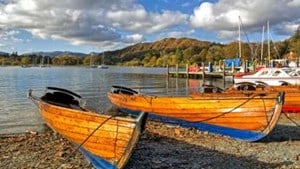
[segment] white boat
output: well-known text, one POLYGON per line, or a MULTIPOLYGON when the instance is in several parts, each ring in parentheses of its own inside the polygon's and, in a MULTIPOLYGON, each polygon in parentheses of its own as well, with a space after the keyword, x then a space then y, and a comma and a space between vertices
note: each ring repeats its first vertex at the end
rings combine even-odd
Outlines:
POLYGON ((102 57, 101 62, 102 62, 100 66, 99 64, 97 68, 100 69, 108 69, 109 67, 108 66, 104 64, 104 60, 105 56, 104 51, 102 57))
POLYGON ((249 82, 255 83, 259 82, 263 82, 271 86, 291 85, 300 85, 300 69, 298 68, 291 68, 287 67, 281 68, 275 68, 267 67, 265 68, 261 68, 260 70, 253 74, 249 75, 244 75, 234 76, 234 83, 249 82))
POLYGON ((100 69, 108 69, 108 66, 107 65, 101 64, 100 66, 99 64, 97 68, 100 69))

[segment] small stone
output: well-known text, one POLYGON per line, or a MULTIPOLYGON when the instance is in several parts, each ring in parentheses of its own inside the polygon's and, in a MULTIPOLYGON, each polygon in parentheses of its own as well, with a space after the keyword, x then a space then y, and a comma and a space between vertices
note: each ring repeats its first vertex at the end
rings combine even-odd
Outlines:
POLYGON ((175 131, 175 135, 180 136, 181 134, 181 132, 179 128, 175 128, 174 133, 175 131))

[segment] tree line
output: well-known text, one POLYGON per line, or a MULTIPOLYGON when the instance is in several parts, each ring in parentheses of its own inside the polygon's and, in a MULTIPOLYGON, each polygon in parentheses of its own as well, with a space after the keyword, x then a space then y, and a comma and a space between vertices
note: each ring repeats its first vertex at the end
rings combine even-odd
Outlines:
POLYGON ((67 66, 76 66, 74 65, 81 66, 79 65, 84 66, 90 65, 90 63, 94 64, 98 64, 101 63, 101 58, 97 56, 88 55, 84 57, 77 56, 71 55, 65 54, 67 55, 62 55, 55 57, 46 56, 38 55, 32 54, 34 55, 20 55, 20 56, 13 54, 8 54, 2 55, 4 54, 0 55, 0 65, 23 66, 33 66, 46 65, 67 66))

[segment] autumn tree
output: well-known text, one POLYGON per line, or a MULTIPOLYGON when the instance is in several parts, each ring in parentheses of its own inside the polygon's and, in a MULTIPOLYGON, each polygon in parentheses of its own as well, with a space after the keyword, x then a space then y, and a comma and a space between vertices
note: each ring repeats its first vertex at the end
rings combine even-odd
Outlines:
POLYGON ((175 56, 176 54, 176 62, 177 64, 181 62, 183 59, 183 53, 181 49, 179 48, 177 48, 176 51, 175 56))
POLYGON ((292 37, 291 37, 289 45, 289 51, 295 53, 299 58, 300 54, 300 26, 299 26, 292 37))
POLYGON ((208 49, 207 48, 203 48, 205 49, 202 49, 199 55, 199 59, 201 59, 197 61, 206 62, 206 57, 208 53, 208 49))
POLYGON ((82 64, 81 59, 80 57, 72 56, 64 55, 62 56, 56 57, 52 59, 52 63, 55 65, 76 65, 80 64, 80 61, 82 64))
POLYGON ((224 49, 224 54, 225 58, 235 58, 239 56, 239 46, 238 42, 232 42, 230 43, 226 45, 225 45, 223 49, 224 49))
POLYGON ((206 61, 209 62, 213 63, 215 61, 223 60, 224 58, 224 53, 223 48, 219 45, 214 45, 212 46, 208 49, 208 51, 206 57, 206 61))
POLYGON ((31 60, 29 56, 25 56, 21 58, 21 63, 22 65, 26 65, 30 64, 30 60, 31 60))

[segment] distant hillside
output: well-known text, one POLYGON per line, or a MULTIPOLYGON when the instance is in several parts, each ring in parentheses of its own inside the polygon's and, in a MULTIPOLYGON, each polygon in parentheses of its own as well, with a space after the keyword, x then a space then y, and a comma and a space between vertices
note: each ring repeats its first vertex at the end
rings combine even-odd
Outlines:
MULTIPOLYGON (((131 66, 162 66, 179 64, 180 66, 184 66, 187 64, 192 64, 202 62, 209 63, 207 62, 216 63, 227 58, 234 58, 239 56, 238 42, 232 42, 227 44, 223 44, 187 38, 167 38, 151 43, 140 43, 118 50, 105 52, 105 64, 113 64, 131 66)), ((283 41, 277 42, 271 41, 270 48, 271 59, 290 58, 294 59, 300 57, 300 29, 295 32, 293 36, 283 41)), ((268 57, 267 43, 263 43, 263 55, 260 49, 262 45, 260 42, 254 43, 241 42, 242 51, 241 56, 243 60, 254 61, 261 61, 259 56, 268 57)))
POLYGON ((27 53, 23 54, 23 56, 28 55, 36 55, 43 56, 56 57, 64 55, 69 55, 74 56, 85 57, 87 54, 77 52, 63 51, 55 51, 51 52, 37 52, 27 53))
POLYGON ((147 54, 155 55, 155 56, 159 57, 163 54, 162 53, 166 54, 175 53, 177 49, 184 51, 188 49, 192 50, 194 52, 199 52, 204 48, 209 48, 212 44, 211 42, 203 41, 199 41, 195 39, 183 38, 178 39, 174 38, 166 38, 152 43, 139 43, 119 50, 113 51, 105 52, 105 56, 109 56, 110 64, 114 64, 129 61, 133 59, 138 60, 143 60, 147 54))
POLYGON ((9 54, 10 53, 2 52, 0 50, 0 56, 8 56, 9 54))

